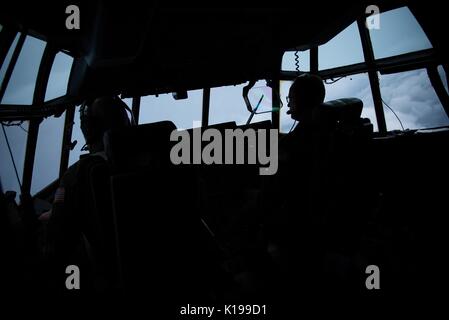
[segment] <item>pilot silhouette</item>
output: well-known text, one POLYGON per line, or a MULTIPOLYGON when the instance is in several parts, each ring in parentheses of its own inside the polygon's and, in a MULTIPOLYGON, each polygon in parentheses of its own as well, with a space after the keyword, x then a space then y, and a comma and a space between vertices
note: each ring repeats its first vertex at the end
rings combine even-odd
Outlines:
MULTIPOLYGON (((106 169, 106 155, 104 151, 103 136, 106 131, 131 126, 126 110, 129 108, 117 97, 101 97, 84 102, 80 109, 81 129, 86 140, 86 144, 89 154, 80 158, 79 162, 69 168, 60 180, 60 184, 55 193, 51 211, 40 216, 40 221, 48 221, 46 251, 50 266, 57 269, 57 273, 70 264, 77 264, 80 256, 84 253, 82 248, 102 241, 98 224, 98 218, 92 212, 97 204, 92 193, 92 176, 94 168, 103 165, 106 169)), ((59 280, 55 280, 59 283, 65 283, 59 280)), ((104 175, 104 180, 108 179, 104 175)))

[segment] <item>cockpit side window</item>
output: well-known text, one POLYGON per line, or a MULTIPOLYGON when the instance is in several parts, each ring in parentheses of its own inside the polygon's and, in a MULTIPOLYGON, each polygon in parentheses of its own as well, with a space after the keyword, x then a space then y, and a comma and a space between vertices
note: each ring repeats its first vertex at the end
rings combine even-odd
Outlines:
POLYGON ((379 19, 380 24, 378 28, 373 28, 369 29, 372 44, 375 58, 379 59, 417 51, 432 48, 431 44, 415 17, 407 7, 402 7, 400 8, 381 13, 379 19))
POLYGON ((440 127, 449 125, 449 119, 445 112, 441 103, 432 86, 425 68, 416 70, 392 74, 379 75, 381 93, 384 105, 385 115, 388 130, 420 129, 440 127))
MULTIPOLYGON (((34 157, 34 166, 30 193, 33 195, 58 178, 61 155, 65 113, 58 117, 53 116, 43 119, 39 126, 36 149, 34 157)), ((24 41, 8 82, 1 103, 15 105, 32 105, 39 70, 46 45, 46 42, 29 35, 27 35, 24 41)), ((64 96, 67 91, 67 86, 73 58, 62 52, 58 52, 55 57, 49 77, 45 95, 45 101, 64 96)), ((14 145, 12 149, 16 149, 16 145, 21 146, 19 150, 12 150, 19 177, 22 178, 23 164, 27 135, 21 132, 27 130, 23 125, 7 128, 7 136, 14 145)), ((0 81, 4 80, 7 69, 22 35, 18 33, 11 46, 0 71, 0 81)), ((6 177, 2 175, 2 183, 6 185, 5 190, 11 189, 17 191, 21 188, 13 185, 21 182, 11 182, 10 176, 6 177)), ((3 150, 5 145, 2 140, 2 159, 10 154, 3 150)), ((9 159, 1 163, 13 163, 9 159)), ((7 170, 11 172, 15 174, 15 170, 7 170)), ((3 133, 3 139, 7 140, 3 133)))
POLYGON ((73 58, 70 56, 62 52, 58 52, 55 57, 49 78, 46 91, 45 100, 46 101, 63 96, 67 93, 67 87, 70 73, 73 62, 73 58))
MULTIPOLYGON (((45 42, 31 36, 26 36, 10 77, 8 83, 4 83, 6 74, 18 45, 20 37, 25 37, 21 33, 17 33, 7 53, 0 70, 0 83, 6 86, 1 104, 26 105, 31 105, 33 98, 35 85, 40 64, 46 44, 45 42)), ((0 174, 3 191, 11 190, 16 192, 16 201, 19 201, 19 196, 21 192, 21 188, 24 164, 26 145, 28 137, 28 121, 3 121, 0 136, 0 159, 1 167, 0 174)))
POLYGON ((318 62, 319 70, 324 70, 349 65, 356 64, 364 61, 363 49, 362 48, 360 36, 356 22, 353 23, 325 44, 319 46, 318 53, 318 62))
MULTIPOLYGON (((31 36, 27 36, 11 76, 1 103, 3 104, 26 105, 31 105, 33 97, 38 72, 40 64, 45 47, 45 42, 31 36)), ((2 68, 8 66, 5 62, 2 68)))
POLYGON ((31 188, 31 195, 33 195, 44 188, 59 177, 59 173, 60 161, 61 157, 62 139, 64 127, 65 112, 58 118, 52 116, 46 119, 40 124, 36 149, 31 188))
POLYGON ((7 54, 0 69, 0 83, 3 87, 3 83, 7 69, 10 63, 15 49, 19 40, 20 34, 21 33, 17 33, 17 34, 9 49, 7 54))
POLYGON ((26 143, 28 134, 27 132, 28 128, 28 122, 17 122, 13 124, 7 125, 2 124, 0 135, 0 175, 3 191, 16 191, 16 201, 19 201, 20 190, 20 186, 22 182, 22 177, 25 154, 26 143), (11 154, 9 149, 9 147, 11 150, 11 154))

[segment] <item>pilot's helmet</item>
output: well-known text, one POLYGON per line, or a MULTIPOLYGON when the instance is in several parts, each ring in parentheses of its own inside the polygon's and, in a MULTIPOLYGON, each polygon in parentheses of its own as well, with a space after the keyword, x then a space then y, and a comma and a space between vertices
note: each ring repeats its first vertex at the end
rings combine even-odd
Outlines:
POLYGON ((105 132, 112 129, 118 129, 129 126, 131 124, 127 114, 128 107, 121 99, 116 96, 106 96, 87 100, 81 105, 80 112, 81 129, 86 140, 86 144, 88 145, 102 139, 105 132))
POLYGON ((294 81, 290 88, 288 97, 289 101, 288 106, 290 110, 289 111, 293 116, 297 115, 301 115, 302 112, 307 112, 307 110, 324 102, 325 94, 325 88, 322 80, 319 76, 311 74, 306 73, 297 77, 294 81))

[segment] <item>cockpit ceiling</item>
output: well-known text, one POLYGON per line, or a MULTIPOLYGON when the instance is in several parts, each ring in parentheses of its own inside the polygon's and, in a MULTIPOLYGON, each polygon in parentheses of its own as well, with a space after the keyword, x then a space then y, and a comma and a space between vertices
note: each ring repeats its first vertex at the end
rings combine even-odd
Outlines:
MULTIPOLYGON (((17 3, 0 12, 1 23, 18 27, 42 38, 57 47, 71 52, 77 59, 71 81, 72 91, 78 93, 87 91, 96 92, 115 90, 129 96, 185 90, 239 83, 251 79, 270 78, 279 71, 283 51, 290 49, 305 49, 315 44, 324 43, 345 28, 358 17, 363 16, 366 7, 369 3, 365 1, 311 2, 306 5, 299 2, 293 7, 242 7, 240 1, 226 1, 226 7, 195 7, 190 3, 185 2, 184 6, 167 5, 165 1, 133 2, 63 1, 44 3, 40 1, 24 5, 17 3), (65 28, 66 8, 70 4, 77 4, 80 10, 80 30, 69 30, 65 28)), ((400 6, 404 1, 377 1, 382 9, 400 6)))

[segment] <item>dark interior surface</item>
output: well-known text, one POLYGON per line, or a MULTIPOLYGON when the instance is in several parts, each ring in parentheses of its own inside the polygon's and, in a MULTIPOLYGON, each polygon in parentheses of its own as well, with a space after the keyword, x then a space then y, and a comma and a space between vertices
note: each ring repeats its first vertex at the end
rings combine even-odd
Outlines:
MULTIPOLYGON (((78 30, 66 30, 63 16, 56 13, 65 11, 67 4, 63 2, 46 6, 41 3, 29 4, 23 9, 20 4, 9 3, 0 14, 5 23, 10 22, 33 31, 39 36, 53 43, 59 48, 68 50, 79 58, 72 76, 70 90, 75 96, 111 91, 129 96, 171 92, 240 83, 244 81, 271 78, 278 72, 283 52, 288 49, 302 49, 326 42, 354 21, 370 3, 362 1, 358 2, 344 1, 333 3, 310 2, 299 5, 271 6, 244 6, 240 3, 231 1, 218 5, 171 5, 164 2, 106 3, 91 1, 79 1, 70 4, 78 4, 83 16, 83 27, 78 30)), ((419 1, 406 1, 409 8, 423 17, 422 24, 434 46, 440 47, 444 56, 444 35, 441 29, 434 27, 432 21, 444 21, 442 13, 433 6, 428 6, 419 1)), ((377 5, 384 10, 403 5, 400 1, 378 1, 377 5)))

